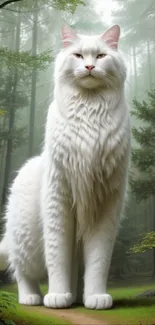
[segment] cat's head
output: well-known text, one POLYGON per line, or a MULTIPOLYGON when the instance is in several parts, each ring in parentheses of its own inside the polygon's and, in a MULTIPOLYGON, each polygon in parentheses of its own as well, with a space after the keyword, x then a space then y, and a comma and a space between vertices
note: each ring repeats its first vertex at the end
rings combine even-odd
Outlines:
POLYGON ((119 86, 123 84, 126 77, 126 68, 122 59, 121 54, 117 50, 118 43, 120 34, 120 29, 118 25, 116 25, 111 28, 102 35, 88 36, 78 34, 68 26, 64 24, 62 31, 63 48, 57 56, 55 74, 61 83, 68 83, 76 85, 86 89, 107 88, 112 88, 116 90, 119 86))

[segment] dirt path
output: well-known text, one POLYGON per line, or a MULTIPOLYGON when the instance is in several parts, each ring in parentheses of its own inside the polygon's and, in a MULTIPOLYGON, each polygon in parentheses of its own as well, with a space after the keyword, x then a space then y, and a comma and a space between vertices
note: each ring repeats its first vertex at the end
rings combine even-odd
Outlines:
MULTIPOLYGON (((94 325, 109 325, 107 322, 100 318, 95 317, 97 316, 88 315, 79 311, 76 311, 76 309, 48 309, 44 307, 40 306, 42 307, 33 307, 33 310, 38 312, 43 315, 43 314, 56 316, 70 322, 74 325, 89 325, 87 324, 94 325)), ((28 308, 30 307, 26 307, 26 309, 28 308)), ((32 309, 31 310, 32 312, 32 309)))

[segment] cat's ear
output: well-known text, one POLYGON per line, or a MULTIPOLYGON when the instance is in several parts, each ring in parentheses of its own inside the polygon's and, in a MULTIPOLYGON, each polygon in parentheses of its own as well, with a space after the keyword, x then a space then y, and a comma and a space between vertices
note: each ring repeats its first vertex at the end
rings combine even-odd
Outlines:
POLYGON ((101 35, 101 37, 104 41, 104 42, 108 44, 108 46, 109 46, 114 49, 117 49, 118 45, 118 43, 120 35, 120 27, 117 25, 115 25, 109 29, 105 33, 101 35))
POLYGON ((67 24, 63 25, 61 30, 62 34, 63 43, 64 47, 68 47, 72 42, 73 41, 78 37, 75 31, 67 25, 65 25, 67 24))

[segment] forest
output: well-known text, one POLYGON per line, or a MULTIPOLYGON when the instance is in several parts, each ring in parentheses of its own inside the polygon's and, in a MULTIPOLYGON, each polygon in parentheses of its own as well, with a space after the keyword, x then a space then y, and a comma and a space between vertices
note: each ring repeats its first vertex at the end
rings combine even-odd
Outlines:
MULTIPOLYGON (((114 299, 114 308, 106 313, 102 310, 86 313, 84 308, 79 306, 69 311, 52 311, 43 307, 25 308, 17 303, 17 284, 12 284, 8 274, 0 271, 0 324, 20 325, 45 324, 73 324, 116 325, 150 325, 155 323, 154 310, 155 298, 149 296, 155 296, 155 177, 155 61, 154 57, 155 47, 155 0, 41 0, 0 0, 0 236, 3 232, 4 214, 10 186, 18 171, 27 159, 40 153, 43 147, 46 117, 49 106, 53 99, 54 79, 54 64, 56 56, 62 46, 61 33, 61 26, 66 23, 78 32, 89 34, 100 34, 115 24, 121 26, 121 36, 119 44, 119 51, 121 51, 128 69, 128 74, 125 89, 127 101, 130 110, 132 131, 132 147, 128 190, 125 211, 125 218, 121 224, 114 251, 110 271, 108 289, 114 299), (143 299, 138 297, 142 293, 143 299)), ((41 289, 43 293, 47 293, 47 284, 43 282, 41 289)))
POLYGON ((129 181, 128 196, 126 207, 126 217, 121 226, 113 257, 110 275, 110 279, 126 279, 135 277, 153 277, 155 273, 155 132, 154 128, 155 120, 155 62, 154 58, 155 42, 154 28, 155 24, 155 0, 130 0, 126 1, 112 0, 109 4, 109 11, 106 10, 106 1, 84 0, 17 0, 15 1, 0 1, 0 143, 0 205, 1 229, 3 221, 3 215, 9 187, 21 165, 30 157, 40 153, 43 143, 46 114, 53 95, 53 66, 55 57, 61 46, 60 31, 62 25, 65 21, 73 28, 82 32, 93 33, 101 33, 114 24, 119 24, 121 28, 121 39, 119 47, 123 54, 128 68, 128 76, 126 84, 126 95, 131 114, 132 130, 132 155, 129 181))

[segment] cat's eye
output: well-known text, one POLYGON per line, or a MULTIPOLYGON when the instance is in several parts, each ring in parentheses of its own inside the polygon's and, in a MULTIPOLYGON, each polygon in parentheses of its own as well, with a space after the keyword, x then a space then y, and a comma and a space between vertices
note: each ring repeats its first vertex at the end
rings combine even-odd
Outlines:
POLYGON ((100 53, 102 54, 98 54, 96 58, 99 59, 100 59, 106 56, 106 54, 100 53))
POLYGON ((83 60, 83 56, 82 55, 78 53, 74 53, 74 57, 75 56, 78 58, 82 58, 83 60))

